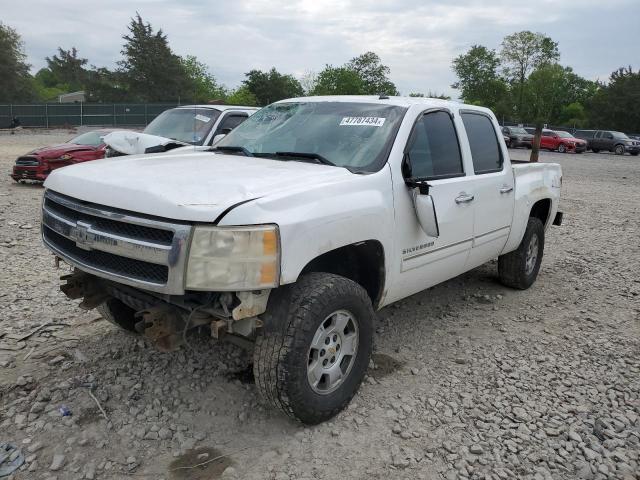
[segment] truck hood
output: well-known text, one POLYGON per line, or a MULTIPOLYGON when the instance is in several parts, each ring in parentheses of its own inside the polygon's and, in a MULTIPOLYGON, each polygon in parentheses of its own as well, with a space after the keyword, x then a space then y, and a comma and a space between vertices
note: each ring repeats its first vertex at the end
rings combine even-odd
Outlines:
POLYGON ((128 155, 140 154, 145 153, 147 148, 163 146, 183 146, 189 144, 169 138, 132 131, 116 131, 104 136, 103 140, 106 145, 119 152, 128 155))
POLYGON ((230 207, 243 202, 292 189, 318 188, 324 185, 351 179, 356 175, 343 168, 293 161, 284 161, 205 152, 194 152, 186 154, 141 155, 111 158, 78 164, 53 171, 45 182, 45 187, 59 193, 88 202, 149 215, 178 220, 200 222, 212 222, 230 207))

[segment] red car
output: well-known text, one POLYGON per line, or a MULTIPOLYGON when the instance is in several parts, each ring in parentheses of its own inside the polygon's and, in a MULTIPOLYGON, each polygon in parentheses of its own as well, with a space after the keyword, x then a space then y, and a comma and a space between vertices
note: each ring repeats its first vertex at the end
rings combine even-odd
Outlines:
POLYGON ((84 133, 73 138, 66 143, 58 145, 43 147, 30 152, 16 160, 11 176, 16 182, 27 180, 44 181, 52 170, 72 164, 104 158, 106 145, 101 141, 104 136, 117 129, 100 129, 84 133))
POLYGON ((587 141, 575 137, 566 131, 561 131, 543 130, 540 143, 540 148, 551 150, 556 150, 560 153, 565 153, 569 152, 582 153, 586 151, 587 147, 587 141))

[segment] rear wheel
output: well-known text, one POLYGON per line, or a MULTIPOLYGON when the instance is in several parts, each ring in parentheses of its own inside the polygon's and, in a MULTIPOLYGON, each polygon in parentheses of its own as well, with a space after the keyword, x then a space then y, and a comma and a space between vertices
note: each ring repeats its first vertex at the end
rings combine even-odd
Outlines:
POLYGON ((254 352, 254 374, 258 390, 263 398, 274 407, 306 424, 316 424, 329 419, 346 407, 357 391, 366 372, 372 351, 374 311, 366 291, 359 284, 340 276, 323 273, 311 273, 303 276, 294 284, 282 287, 272 292, 267 311, 262 317, 265 325, 257 339, 254 352))
POLYGON ((537 277, 542 259, 544 250, 544 226, 540 219, 533 217, 529 217, 525 233, 521 242, 516 250, 499 257, 498 262, 498 269, 500 281, 507 286, 518 289, 527 289, 534 283, 537 277))
POLYGON ((135 328, 135 324, 137 321, 135 317, 135 311, 116 298, 111 298, 96 308, 104 319, 119 327, 132 332, 136 332, 135 328))
POLYGON ((617 155, 624 155, 625 151, 625 147, 622 145, 616 145, 614 149, 614 153, 617 155))
POLYGON ((566 153, 566 146, 564 144, 560 144, 558 147, 558 152, 561 153, 566 153))

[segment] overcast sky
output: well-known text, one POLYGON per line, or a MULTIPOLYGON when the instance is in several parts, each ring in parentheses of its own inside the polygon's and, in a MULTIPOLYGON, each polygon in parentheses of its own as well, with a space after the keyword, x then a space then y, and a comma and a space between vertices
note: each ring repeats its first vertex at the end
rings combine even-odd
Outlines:
POLYGON ((274 66, 280 71, 300 77, 307 71, 320 71, 325 64, 340 65, 365 51, 374 50, 391 69, 391 78, 403 94, 433 91, 456 95, 450 86, 455 79, 450 67, 453 58, 476 43, 496 49, 505 35, 524 29, 542 32, 559 42, 562 64, 572 66, 577 73, 591 79, 606 79, 615 68, 630 64, 636 69, 640 67, 640 0, 526 0, 518 2, 502 0, 483 1, 405 0, 172 0, 103 0, 31 0, 15 1, 3 0, 0 21, 13 27, 22 35, 29 61, 35 71, 45 65, 44 58, 55 54, 57 45, 67 49, 73 46, 93 65, 111 67, 121 58, 120 52, 127 24, 137 9, 145 20, 167 33, 172 50, 179 55, 194 55, 207 64, 220 82, 230 87, 236 87, 251 68, 268 69, 274 66))

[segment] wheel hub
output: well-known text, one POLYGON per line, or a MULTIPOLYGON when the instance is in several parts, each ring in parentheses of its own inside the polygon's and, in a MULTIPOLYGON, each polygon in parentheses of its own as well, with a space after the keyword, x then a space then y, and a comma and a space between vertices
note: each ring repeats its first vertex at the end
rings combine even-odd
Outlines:
POLYGON ((309 351, 307 371, 307 377, 312 390, 320 394, 328 394, 336 390, 348 375, 355 361, 358 343, 358 328, 356 319, 351 313, 345 310, 339 310, 326 317, 314 334, 309 351))
POLYGON ((539 248, 539 244, 537 235, 533 235, 530 240, 527 250, 525 262, 525 271, 527 275, 531 275, 536 265, 537 261, 539 248))

